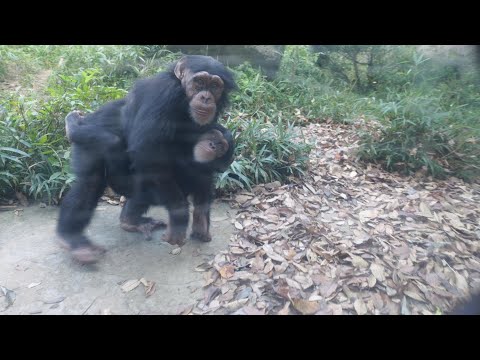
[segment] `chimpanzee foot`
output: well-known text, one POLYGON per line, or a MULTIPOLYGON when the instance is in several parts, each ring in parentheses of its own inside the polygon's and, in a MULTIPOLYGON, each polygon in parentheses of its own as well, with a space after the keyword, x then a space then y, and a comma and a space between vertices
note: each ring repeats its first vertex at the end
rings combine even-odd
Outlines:
POLYGON ((211 235, 209 233, 193 232, 192 232, 190 236, 191 239, 194 240, 204 242, 210 242, 212 239, 211 235))
POLYGON ((106 251, 106 249, 100 246, 94 245, 80 247, 72 250, 70 252, 74 260, 75 260, 83 264, 89 264, 98 262, 102 256, 106 251))
POLYGON ((104 247, 92 244, 93 243, 84 243, 74 248, 68 243, 64 240, 60 238, 60 246, 70 252, 70 254, 74 260, 82 264, 90 264, 98 262, 102 256, 106 251, 104 247))
POLYGON ((161 238, 165 241, 173 245, 183 246, 185 244, 186 240, 186 236, 185 232, 181 231, 171 231, 170 227, 167 227, 167 229, 161 238))
POLYGON ((167 226, 165 222, 160 220, 156 220, 149 218, 143 217, 140 224, 135 225, 125 222, 121 222, 121 228, 126 231, 133 232, 139 232, 143 234, 146 240, 151 240, 153 231, 167 226))

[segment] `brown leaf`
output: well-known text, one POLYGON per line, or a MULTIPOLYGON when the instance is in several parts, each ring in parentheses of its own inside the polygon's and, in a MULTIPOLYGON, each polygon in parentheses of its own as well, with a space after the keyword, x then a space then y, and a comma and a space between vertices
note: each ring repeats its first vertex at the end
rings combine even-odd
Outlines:
POLYGON ((261 272, 264 268, 264 263, 261 257, 257 254, 255 258, 253 259, 251 263, 252 269, 255 272, 261 272))
POLYGON ((468 284, 465 278, 460 274, 456 271, 455 270, 455 275, 456 283, 457 287, 462 291, 464 295, 468 295, 469 293, 469 289, 468 284))
POLYGON ((136 280, 129 280, 124 283, 121 287, 121 290, 124 292, 129 292, 133 290, 139 286, 140 284, 140 280, 136 280))
POLYGON ((209 286, 206 290, 204 294, 204 301, 205 305, 209 305, 210 302, 216 297, 221 294, 221 289, 217 287, 213 286, 209 286))
POLYGON ((381 265, 380 264, 372 263, 370 267, 370 269, 372 273, 379 282, 381 282, 385 281, 385 275, 384 271, 385 271, 384 267, 381 265))
POLYGON ((191 313, 194 307, 194 304, 188 306, 180 312, 179 315, 187 315, 191 313))
POLYGON ((325 298, 327 298, 329 297, 336 291, 337 287, 337 282, 333 281, 329 281, 319 286, 319 291, 321 295, 325 298))
POLYGON ((220 268, 219 272, 222 278, 226 278, 226 279, 230 278, 234 275, 235 271, 235 267, 232 265, 225 265, 220 268))
POLYGON ((369 209, 371 210, 367 210, 361 211, 359 214, 358 213, 360 222, 364 223, 365 222, 375 218, 378 217, 379 213, 378 210, 374 209, 369 209))
POLYGON ((360 299, 356 299, 354 303, 354 308, 358 315, 365 315, 367 312, 367 308, 364 302, 360 299))
POLYGON ((249 305, 245 306, 233 313, 233 315, 264 315, 265 313, 265 309, 263 309, 259 310, 251 306, 247 306, 249 305))
POLYGON ((170 253, 174 255, 177 255, 181 253, 182 248, 180 247, 176 247, 172 249, 170 253))
POLYGON ((359 256, 353 255, 354 254, 349 254, 351 258, 352 263, 355 267, 360 268, 367 268, 369 263, 359 256))
POLYGON ((405 289, 404 294, 413 299, 418 301, 425 302, 425 300, 421 295, 416 292, 407 290, 406 291, 405 289))
POLYGON ((243 204, 245 203, 253 197, 251 196, 241 195, 237 195, 235 198, 236 202, 240 203, 238 204, 243 204))
POLYGON ((238 247, 231 247, 230 250, 232 254, 238 254, 236 255, 244 254, 245 252, 244 250, 238 247))
POLYGON ((204 272, 213 267, 208 263, 204 262, 206 263, 203 263, 197 266, 194 270, 198 272, 204 272))
POLYGON ((285 258, 284 258, 275 252, 272 247, 268 244, 264 244, 262 247, 268 257, 269 257, 273 260, 281 262, 286 262, 285 258))
POLYGON ((319 311, 321 307, 319 303, 315 301, 311 301, 300 299, 292 299, 293 307, 294 305, 295 309, 302 313, 304 315, 310 315, 314 314, 318 311, 319 311))
POLYGON ((396 255, 400 257, 400 259, 406 259, 408 258, 410 254, 410 250, 407 244, 403 243, 400 247, 394 249, 393 252, 396 255))
POLYGON ((243 230, 243 227, 237 220, 234 224, 235 228, 237 228, 239 230, 243 230))
POLYGON ((248 298, 243 299, 237 300, 226 304, 222 306, 230 311, 234 311, 238 309, 248 302, 248 298))
POLYGON ((289 315, 289 310, 290 302, 286 302, 284 306, 277 314, 278 315, 289 315))
POLYGON ((421 202, 419 206, 420 212, 420 214, 428 218, 433 218, 433 214, 432 214, 428 205, 423 202, 421 202))
POLYGON ((363 231, 360 231, 355 229, 353 232, 355 236, 355 238, 352 242, 358 245, 359 245, 363 243, 369 239, 370 237, 370 235, 363 231))
POLYGON ((271 272, 274 266, 272 262, 271 261, 267 261, 265 266, 263 270, 264 273, 267 274, 271 272))
POLYGON ((145 278, 141 278, 139 281, 145 286, 145 293, 146 297, 148 297, 152 295, 155 291, 155 287, 156 283, 154 281, 146 280, 145 278))

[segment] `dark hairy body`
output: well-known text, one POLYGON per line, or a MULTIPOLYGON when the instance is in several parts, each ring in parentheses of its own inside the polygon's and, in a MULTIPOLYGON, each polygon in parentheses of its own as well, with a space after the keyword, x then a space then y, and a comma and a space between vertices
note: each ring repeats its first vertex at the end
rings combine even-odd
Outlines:
POLYGON ((168 243, 182 245, 185 241, 189 217, 187 196, 192 195, 194 208, 191 238, 202 241, 210 241, 209 223, 213 178, 214 173, 227 167, 232 159, 234 144, 230 132, 215 122, 228 103, 228 93, 236 88, 232 75, 224 66, 210 57, 198 56, 186 56, 168 70, 152 78, 139 80, 126 98, 109 103, 84 118, 80 114, 67 115, 67 135, 72 143, 72 164, 77 180, 61 204, 58 233, 74 258, 84 263, 97 261, 104 250, 93 244, 83 233, 91 218, 99 198, 108 184, 116 192, 128 198, 120 217, 122 228, 129 231, 139 231, 149 238, 154 229, 165 226, 164 222, 151 219, 143 216, 151 205, 164 205, 170 214, 164 238, 168 243), (206 155, 196 160, 196 154, 206 155))

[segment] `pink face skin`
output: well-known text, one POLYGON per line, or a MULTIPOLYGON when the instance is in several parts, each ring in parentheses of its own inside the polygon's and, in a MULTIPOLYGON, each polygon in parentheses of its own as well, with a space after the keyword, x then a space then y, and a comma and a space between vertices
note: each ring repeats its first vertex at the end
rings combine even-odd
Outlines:
POLYGON ((180 60, 175 69, 175 74, 181 81, 184 89, 189 100, 190 110, 190 114, 195 122, 202 126, 211 123, 215 118, 217 107, 216 105, 221 98, 224 88, 224 82, 218 75, 212 75, 205 71, 194 73, 185 68, 184 64, 180 60))
POLYGON ((224 155, 228 149, 228 143, 225 139, 220 131, 214 129, 202 135, 197 143, 194 147, 194 160, 198 162, 203 163, 209 162, 224 155))

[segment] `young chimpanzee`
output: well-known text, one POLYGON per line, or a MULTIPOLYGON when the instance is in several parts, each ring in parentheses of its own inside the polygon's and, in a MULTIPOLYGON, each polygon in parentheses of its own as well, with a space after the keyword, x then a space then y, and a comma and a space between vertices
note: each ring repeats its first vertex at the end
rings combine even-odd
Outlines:
MULTIPOLYGON (((84 263, 97 261, 101 252, 83 233, 91 218, 99 198, 107 184, 115 191, 127 197, 127 202, 121 213, 122 227, 149 235, 151 231, 165 223, 142 216, 151 205, 165 205, 169 213, 168 227, 164 239, 170 243, 182 245, 185 240, 189 216, 187 194, 193 196, 194 212, 191 237, 200 240, 209 242, 209 212, 212 195, 213 172, 228 165, 231 160, 234 144, 230 133, 215 123, 228 102, 228 95, 236 86, 231 73, 222 64, 210 57, 202 56, 186 56, 173 65, 170 69, 152 78, 140 80, 126 98, 106 104, 95 112, 79 119, 81 126, 89 127, 105 138, 106 149, 93 140, 95 136, 87 137, 88 131, 81 136, 69 130, 69 136, 72 141, 72 164, 77 180, 61 204, 58 226, 58 233, 74 258, 84 263), (228 144, 228 151, 219 158, 209 162, 193 162, 194 148, 201 136, 213 129, 220 131, 228 144), (76 142, 76 135, 91 140, 76 142), (107 134, 100 134, 99 129, 107 129, 107 134), (189 157, 191 166, 187 166, 189 157)), ((218 137, 212 136, 203 142, 216 145, 218 137)), ((75 120, 76 114, 66 120, 75 120)))

